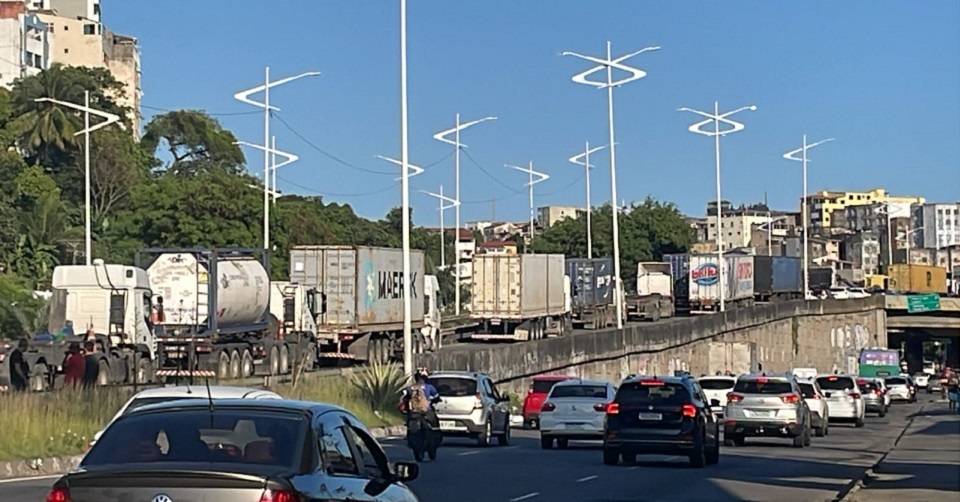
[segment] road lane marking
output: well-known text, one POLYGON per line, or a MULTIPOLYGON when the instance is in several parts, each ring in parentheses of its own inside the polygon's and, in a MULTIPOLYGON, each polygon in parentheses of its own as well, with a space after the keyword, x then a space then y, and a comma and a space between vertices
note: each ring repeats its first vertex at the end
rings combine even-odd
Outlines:
POLYGON ((47 475, 28 477, 12 478, 4 479, 0 479, 0 484, 4 484, 21 482, 30 481, 59 478, 63 474, 55 474, 53 475, 47 475))
POLYGON ((539 492, 532 492, 525 495, 518 497, 510 499, 509 498, 509 502, 518 502, 520 501, 530 499, 539 496, 539 492))
POLYGON ((474 450, 470 451, 468 451, 459 453, 456 455, 460 456, 464 456, 475 455, 480 453, 480 451, 474 450))
POLYGON ((576 480, 577 483, 580 483, 593 480, 598 478, 598 476, 596 475, 590 475, 592 476, 587 476, 576 480))

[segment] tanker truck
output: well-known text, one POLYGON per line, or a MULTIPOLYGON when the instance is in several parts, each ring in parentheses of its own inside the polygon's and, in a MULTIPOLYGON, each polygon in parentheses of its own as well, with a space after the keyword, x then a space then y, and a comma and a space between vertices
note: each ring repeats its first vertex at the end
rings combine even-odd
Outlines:
MULTIPOLYGON (((286 329, 270 311, 271 285, 262 250, 240 249, 145 249, 138 254, 137 266, 146 265, 155 304, 154 328, 157 347, 157 375, 169 377, 201 375, 215 376, 220 379, 249 377, 255 374, 276 374, 290 372, 290 361, 312 361, 311 352, 315 351, 315 341, 309 333, 286 329)), ((316 300, 309 296, 301 299, 301 305, 316 305, 316 300)))

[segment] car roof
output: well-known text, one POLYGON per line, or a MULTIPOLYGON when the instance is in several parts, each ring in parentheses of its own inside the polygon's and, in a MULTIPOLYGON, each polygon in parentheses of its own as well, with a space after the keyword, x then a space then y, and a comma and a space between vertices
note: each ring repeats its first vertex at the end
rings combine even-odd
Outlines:
POLYGON ((693 377, 685 376, 681 377, 671 376, 656 376, 639 375, 626 378, 622 383, 633 383, 645 381, 661 381, 670 384, 678 384, 683 385, 690 381, 693 377))
POLYGON ((784 381, 797 380, 792 374, 774 374, 752 373, 739 375, 738 380, 751 381, 767 380, 768 381, 784 381))
POLYGON ((735 381, 737 377, 729 375, 707 375, 696 378, 697 381, 704 380, 722 380, 735 381))
POLYGON ((857 377, 853 375, 841 374, 820 374, 822 375, 817 375, 816 379, 828 379, 832 378, 841 379, 849 379, 855 381, 857 380, 857 377))
POLYGON ((610 385, 610 383, 605 381, 597 380, 593 380, 573 379, 569 379, 558 382, 554 386, 554 388, 562 386, 590 385, 595 386, 603 386, 610 385))
MULTIPOLYGON (((186 399, 193 398, 207 398, 208 394, 207 387, 200 385, 189 386, 184 385, 178 386, 162 387, 147 389, 135 394, 134 399, 141 398, 170 397, 182 397, 186 399)), ((270 397, 275 396, 280 400, 280 396, 274 392, 268 390, 244 387, 228 386, 209 386, 209 395, 216 399, 235 399, 257 397, 270 397)))
POLYGON ((429 375, 429 378, 447 377, 456 378, 476 379, 487 376, 485 374, 480 372, 462 371, 438 371, 429 375))
MULTIPOLYGON (((331 411, 339 411, 353 414, 338 406, 325 403, 283 399, 252 400, 248 399, 218 399, 215 404, 214 409, 249 409, 253 408, 265 410, 309 412, 317 415, 331 411)), ((201 396, 197 398, 182 399, 147 405, 130 412, 130 416, 176 409, 208 409, 209 401, 201 396)))

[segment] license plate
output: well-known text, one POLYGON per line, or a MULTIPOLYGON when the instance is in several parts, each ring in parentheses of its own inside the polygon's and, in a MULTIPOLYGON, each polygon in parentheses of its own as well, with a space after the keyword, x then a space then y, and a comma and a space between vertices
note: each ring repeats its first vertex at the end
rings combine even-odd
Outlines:
POLYGON ((440 428, 443 429, 456 429, 463 428, 456 421, 442 420, 440 422, 440 428))
POLYGON ((750 416, 759 417, 771 417, 775 415, 775 411, 751 411, 749 412, 750 416))
POLYGON ((662 420, 662 414, 658 413, 640 412, 638 416, 639 420, 658 420, 656 421, 662 420))

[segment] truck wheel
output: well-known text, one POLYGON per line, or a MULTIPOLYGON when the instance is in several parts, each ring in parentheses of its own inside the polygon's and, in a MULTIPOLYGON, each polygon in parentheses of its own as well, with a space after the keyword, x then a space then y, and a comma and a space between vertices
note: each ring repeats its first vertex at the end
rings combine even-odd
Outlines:
POLYGON ((280 374, 287 374, 290 372, 289 355, 289 348, 285 343, 280 349, 280 361, 279 368, 280 374))
POLYGON ((231 351, 230 368, 230 377, 233 379, 239 379, 241 376, 241 359, 240 355, 238 351, 231 351))
POLYGON ((223 380, 229 379, 231 375, 231 362, 229 354, 225 351, 219 351, 217 360, 218 358, 217 375, 218 379, 223 380))
POLYGON ((30 390, 36 392, 43 392, 49 389, 47 376, 48 366, 42 363, 38 363, 30 368, 30 390))
POLYGON ((98 362, 97 386, 105 386, 109 385, 110 381, 110 366, 106 359, 100 359, 98 362))
POLYGON ((269 362, 270 366, 270 375, 277 375, 281 374, 280 367, 280 351, 276 346, 271 349, 270 354, 269 362))
POLYGON ((242 377, 250 377, 254 375, 254 362, 252 354, 249 350, 244 350, 242 356, 242 377))

